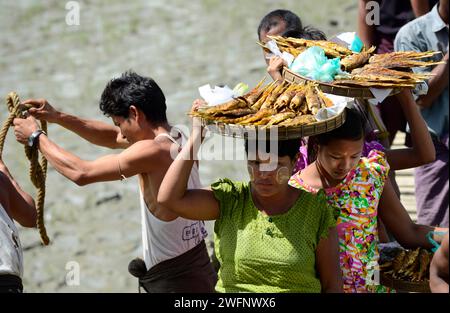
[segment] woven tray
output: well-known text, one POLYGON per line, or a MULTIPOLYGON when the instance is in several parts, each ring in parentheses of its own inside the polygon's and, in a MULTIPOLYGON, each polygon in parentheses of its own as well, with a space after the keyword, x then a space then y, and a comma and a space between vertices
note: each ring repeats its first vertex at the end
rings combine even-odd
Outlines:
MULTIPOLYGON (((322 82, 316 81, 293 72, 284 66, 283 71, 283 78, 288 82, 300 84, 306 81, 311 81, 317 83, 319 87, 323 92, 340 96, 355 98, 375 98, 374 96, 368 87, 363 87, 359 88, 342 86, 337 86, 333 84, 329 83, 322 82)), ((401 88, 393 88, 389 96, 395 95, 401 91, 401 88)))
POLYGON ((277 131, 277 140, 285 140, 316 135, 330 131, 342 125, 345 121, 345 110, 339 114, 326 120, 297 127, 282 127, 272 126, 271 128, 263 129, 262 126, 258 126, 227 124, 211 120, 202 119, 202 124, 212 132, 222 135, 237 138, 255 138, 258 136, 264 136, 268 139, 271 139, 271 131, 270 130, 275 128, 277 131))
POLYGON ((427 280, 416 282, 412 282, 399 279, 396 279, 391 276, 381 272, 380 279, 380 283, 383 285, 394 289, 398 292, 410 292, 427 293, 431 292, 429 285, 429 281, 427 280))

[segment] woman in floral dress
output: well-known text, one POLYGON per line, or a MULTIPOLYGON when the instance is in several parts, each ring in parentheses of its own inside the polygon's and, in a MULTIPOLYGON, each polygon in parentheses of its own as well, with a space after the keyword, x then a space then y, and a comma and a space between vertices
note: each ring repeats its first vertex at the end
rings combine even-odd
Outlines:
MULTIPOLYGON (((304 169, 296 173, 291 179, 289 185, 317 194, 323 188, 329 204, 334 208, 337 221, 337 228, 339 240, 340 262, 343 278, 344 292, 382 292, 386 290, 377 281, 378 262, 379 257, 378 246, 379 241, 377 217, 380 216, 387 228, 401 245, 407 248, 420 247, 431 248, 432 244, 426 239, 426 234, 436 228, 428 226, 414 224, 395 193, 388 177, 389 169, 384 152, 372 150, 367 157, 361 157, 364 143, 364 127, 361 116, 355 109, 346 109, 346 121, 342 126, 330 132, 309 138, 309 145, 314 145, 309 157, 315 160, 304 169)), ((434 239, 440 241, 436 234, 434 239)))

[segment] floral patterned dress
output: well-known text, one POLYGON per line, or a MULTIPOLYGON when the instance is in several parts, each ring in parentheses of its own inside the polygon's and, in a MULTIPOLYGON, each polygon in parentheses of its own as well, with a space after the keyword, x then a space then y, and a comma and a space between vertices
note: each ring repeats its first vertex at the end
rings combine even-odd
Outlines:
MULTIPOLYGON (((389 166, 382 151, 372 150, 367 157, 362 157, 356 167, 348 173, 345 179, 336 186, 325 190, 328 203, 334 208, 337 219, 337 228, 339 240, 340 262, 344 285, 344 292, 385 292, 386 288, 376 283, 379 257, 378 246, 377 208, 388 174, 389 166)), ((317 190, 307 185, 300 177, 300 171, 291 177, 289 184, 294 187, 317 193, 317 190)))

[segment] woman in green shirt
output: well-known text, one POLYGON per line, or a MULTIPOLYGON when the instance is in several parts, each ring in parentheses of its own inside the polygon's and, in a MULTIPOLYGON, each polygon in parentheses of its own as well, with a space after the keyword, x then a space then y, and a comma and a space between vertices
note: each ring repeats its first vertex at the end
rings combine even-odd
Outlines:
POLYGON ((196 220, 215 220, 215 250, 220 266, 216 291, 225 292, 342 292, 342 284, 339 266, 338 243, 333 214, 322 193, 315 195, 289 186, 288 181, 293 169, 299 147, 299 140, 278 141, 278 152, 269 151, 270 160, 262 161, 265 146, 270 147, 268 142, 256 142, 258 153, 248 154, 249 147, 255 146, 255 141, 246 142, 247 156, 257 156, 247 161, 251 182, 234 182, 223 178, 206 189, 187 190, 187 184, 196 154, 202 139, 202 129, 194 122, 193 131, 188 142, 167 171, 158 193, 158 203, 185 218, 196 220))

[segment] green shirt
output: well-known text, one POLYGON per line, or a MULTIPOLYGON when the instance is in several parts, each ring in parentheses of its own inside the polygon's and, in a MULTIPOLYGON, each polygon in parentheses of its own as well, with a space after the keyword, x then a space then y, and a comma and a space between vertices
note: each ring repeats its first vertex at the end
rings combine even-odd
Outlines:
POLYGON ((223 179, 211 185, 215 196, 220 204, 220 217, 216 220, 214 229, 215 235, 215 253, 220 264, 219 277, 216 287, 217 292, 266 292, 270 293, 281 292, 321 292, 321 284, 315 268, 315 258, 316 249, 320 239, 328 235, 329 228, 335 226, 335 221, 332 210, 327 204, 323 192, 316 195, 302 191, 294 206, 285 213, 271 216, 266 215, 257 209, 252 200, 249 183, 233 182, 227 179, 223 179))

